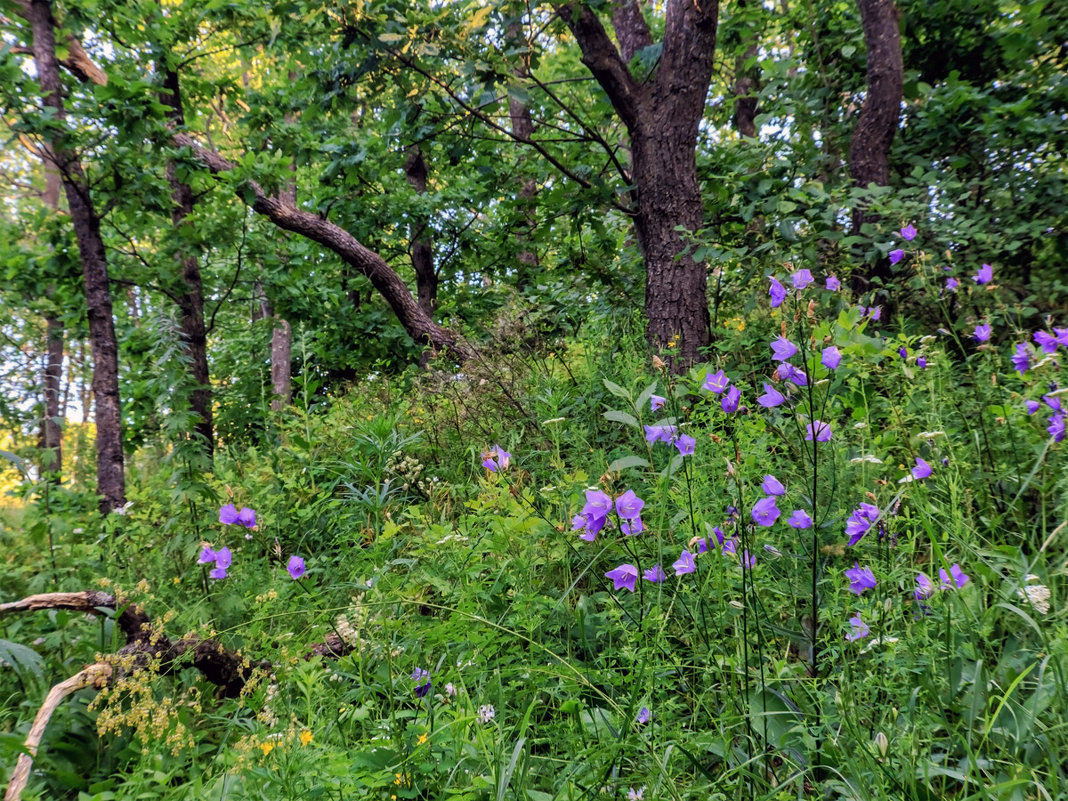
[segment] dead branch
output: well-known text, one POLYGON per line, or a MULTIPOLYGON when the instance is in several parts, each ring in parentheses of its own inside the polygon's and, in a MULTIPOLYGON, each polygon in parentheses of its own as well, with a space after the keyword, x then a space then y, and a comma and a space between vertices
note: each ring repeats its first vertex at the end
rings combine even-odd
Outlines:
POLYGON ((52 687, 39 710, 30 729, 25 742, 26 753, 20 754, 4 797, 4 801, 18 801, 28 781, 34 758, 51 717, 57 707, 66 697, 80 689, 90 686, 100 690, 111 677, 113 670, 112 666, 103 662, 90 665, 70 678, 52 687))

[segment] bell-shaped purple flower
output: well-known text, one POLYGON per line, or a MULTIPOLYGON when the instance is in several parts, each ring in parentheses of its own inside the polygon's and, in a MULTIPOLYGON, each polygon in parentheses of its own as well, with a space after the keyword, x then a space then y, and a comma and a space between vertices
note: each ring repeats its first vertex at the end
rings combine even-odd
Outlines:
POLYGON ((645 502, 641 499, 632 490, 628 490, 617 498, 615 505, 618 515, 625 520, 631 520, 639 517, 645 502))
POLYGON ((672 566, 675 571, 675 576, 680 576, 686 574, 695 572, 696 567, 693 555, 687 550, 683 550, 680 558, 672 566))
POLYGON ((725 391, 727 387, 730 383, 730 379, 726 375, 722 369, 714 373, 707 374, 703 388, 716 394, 720 394, 725 391))
POLYGON ((741 394, 737 386, 731 386, 721 399, 721 407, 725 413, 733 413, 738 410, 741 394))
POLYGON ((810 270, 804 268, 796 271, 790 278, 795 289, 802 290, 814 282, 814 279, 810 270))
POLYGON ((982 285, 991 282, 993 277, 992 268, 991 264, 983 264, 981 267, 973 277, 976 284, 982 285))
POLYGON ((761 486, 762 490, 768 495, 779 496, 785 495, 786 490, 782 483, 775 477, 766 473, 761 486))
POLYGON ((780 515, 780 511, 776 505, 776 500, 774 496, 770 496, 761 499, 755 503, 751 511, 751 516, 755 523, 761 526, 769 526, 773 525, 780 515))
POLYGON ((788 525, 796 529, 802 530, 810 528, 813 524, 811 516, 804 510, 794 510, 787 522, 788 525))
POLYGON ((769 276, 770 286, 769 293, 771 300, 771 307, 775 308, 782 304, 786 297, 786 288, 775 278, 769 276))
POLYGON ((788 339, 781 336, 771 343, 771 348, 773 352, 772 359, 776 361, 784 361, 793 357, 798 351, 797 346, 788 339))
POLYGON ((303 558, 297 555, 292 555, 288 561, 287 570, 292 579, 296 580, 300 578, 305 574, 306 570, 305 562, 303 558))
POLYGON ((764 383, 765 394, 760 396, 757 400, 758 404, 766 408, 773 408, 785 403, 785 397, 772 386, 768 383, 764 383))
POLYGON ((614 581, 614 589, 618 590, 623 589, 634 592, 638 574, 637 568, 633 565, 625 563, 612 570, 605 573, 605 576, 614 581))
POLYGON ((854 568, 844 571, 845 575, 850 581, 849 591, 860 596, 866 590, 875 588, 877 583, 873 573, 868 567, 861 568, 858 563, 855 562, 854 568))
POLYGON ((644 570, 642 575, 644 580, 654 583, 663 583, 666 579, 666 575, 659 564, 655 564, 654 567, 644 570))
POLYGON ((840 352, 836 346, 830 346, 823 349, 821 355, 821 364, 829 370, 834 370, 840 365, 842 357, 840 352))
POLYGON ((911 470, 911 474, 915 479, 920 480, 927 478, 933 473, 932 468, 926 461, 919 457, 917 457, 915 466, 911 470))

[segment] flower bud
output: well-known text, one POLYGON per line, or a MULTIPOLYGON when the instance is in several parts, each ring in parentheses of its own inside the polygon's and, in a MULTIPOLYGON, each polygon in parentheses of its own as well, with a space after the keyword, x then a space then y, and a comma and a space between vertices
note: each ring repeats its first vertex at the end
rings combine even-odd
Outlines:
POLYGON ((886 756, 888 748, 888 739, 885 733, 881 731, 875 735, 874 742, 876 748, 882 757, 886 756))

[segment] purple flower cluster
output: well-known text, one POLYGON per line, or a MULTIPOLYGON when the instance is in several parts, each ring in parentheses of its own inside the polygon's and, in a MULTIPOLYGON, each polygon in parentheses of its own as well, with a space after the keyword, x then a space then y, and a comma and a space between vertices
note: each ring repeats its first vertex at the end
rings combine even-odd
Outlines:
POLYGON ((421 698, 425 697, 430 691, 432 687, 432 683, 429 672, 422 668, 417 668, 411 673, 411 678, 415 683, 414 692, 416 697, 421 698))
MULTIPOLYGON (((603 528, 613 508, 613 502, 610 496, 600 490, 586 490, 586 503, 581 512, 572 519, 572 530, 582 530, 581 539, 590 542, 594 541, 598 532, 603 528)), ((628 490, 616 499, 614 506, 616 512, 620 519, 620 530, 627 536, 640 533, 644 528, 640 515, 644 502, 632 490, 628 490)))
MULTIPOLYGON (((788 289, 774 276, 767 276, 770 283, 769 292, 772 308, 776 308, 784 302, 787 296, 788 289)), ((803 268, 793 272, 790 278, 793 289, 800 292, 816 281, 809 269, 803 268)), ((829 291, 837 291, 841 286, 840 280, 832 274, 825 277, 825 288, 829 291)))
POLYGON ((970 577, 962 571, 958 563, 954 563, 948 571, 944 568, 940 568, 939 573, 940 584, 936 587, 933 581, 923 572, 918 573, 915 580, 917 586, 913 593, 916 600, 921 602, 928 599, 938 590, 961 589, 970 581, 970 577))
POLYGON ((665 425, 644 425, 646 440, 650 443, 663 442, 667 444, 674 445, 682 456, 694 455, 696 441, 691 435, 679 434, 676 426, 664 424, 665 425))
POLYGON ((198 558, 198 564, 206 564, 214 562, 215 566, 209 573, 209 577, 213 579, 223 579, 227 577, 227 572, 232 563, 232 555, 229 547, 224 547, 216 551, 209 546, 204 546, 198 558))
POLYGON ((224 505, 220 510, 219 522, 227 525, 236 523, 251 529, 256 528, 256 515, 255 511, 247 507, 242 507, 239 512, 233 503, 224 505))
POLYGON ((852 513, 847 522, 845 532, 850 538, 848 545, 854 546, 863 538, 880 515, 880 511, 878 507, 872 504, 862 502, 852 513))

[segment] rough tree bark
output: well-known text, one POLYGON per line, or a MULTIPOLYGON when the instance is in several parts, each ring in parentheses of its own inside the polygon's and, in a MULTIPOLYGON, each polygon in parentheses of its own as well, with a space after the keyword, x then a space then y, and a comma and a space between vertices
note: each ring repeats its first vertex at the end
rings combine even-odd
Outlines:
POLYGON ((717 0, 666 0, 665 29, 658 66, 650 77, 639 82, 628 70, 626 56, 651 42, 648 26, 635 0, 615 4, 613 17, 614 27, 623 52, 612 42, 595 12, 583 4, 558 5, 557 13, 575 36, 582 52, 582 60, 605 92, 628 131, 632 152, 632 182, 636 187, 635 230, 646 268, 645 309, 648 320, 647 339, 653 348, 662 349, 677 339, 678 351, 672 366, 679 371, 702 358, 701 353, 710 340, 706 266, 686 255, 686 241, 676 228, 693 231, 703 223, 703 206, 697 178, 695 156, 698 128, 711 78, 718 17, 717 0))
MULTIPOLYGON (((125 501, 120 400, 118 386, 118 351, 113 319, 107 260, 100 230, 100 222, 92 203, 86 176, 76 153, 68 147, 64 135, 56 133, 48 144, 54 165, 61 176, 78 245, 84 280, 91 348, 94 365, 92 384, 95 403, 98 493, 101 497, 101 510, 105 512, 123 505, 125 501)), ((44 106, 53 110, 53 119, 63 121, 65 114, 50 0, 31 0, 24 8, 32 28, 34 58, 44 106)))
MULTIPOLYGON (((872 184, 889 186, 889 162, 891 145, 899 123, 901 102, 903 95, 903 62, 897 12, 893 0, 857 0, 862 22, 867 53, 867 90, 851 143, 849 159, 851 176, 855 186, 866 187, 872 184)), ((853 233, 858 233, 864 223, 877 220, 864 207, 859 206, 853 211, 852 220, 853 233)), ((890 263, 885 258, 875 264, 869 276, 887 280, 891 275, 890 263)))
MULTIPOLYGON (((438 287, 438 276, 435 269, 430 234, 429 216, 425 214, 416 214, 410 229, 410 255, 416 278, 418 304, 428 316, 432 316, 435 310, 438 287)), ((405 171, 407 182, 418 195, 426 194, 428 170, 422 151, 416 144, 407 148, 405 171)))
MULTIPOLYGON (((39 447, 45 452, 40 465, 41 477, 58 483, 61 479, 62 463, 62 428, 61 423, 62 370, 64 353, 64 328, 62 322, 52 314, 46 315, 46 349, 42 383, 44 395, 44 413, 40 428, 39 447)), ((51 154, 46 145, 42 160, 44 165, 46 185, 42 198, 43 203, 54 212, 58 212, 62 181, 51 154)))
MULTIPOLYGON (((524 222, 522 228, 517 229, 515 235, 519 250, 517 257, 518 266, 516 287, 521 292, 530 285, 539 263, 537 254, 530 246, 530 239, 537 225, 537 215, 534 201, 538 190, 536 181, 531 178, 523 178, 518 196, 520 208, 524 222)), ((517 141, 532 141, 534 129, 533 119, 528 105, 510 95, 509 100, 509 114, 512 137, 517 141)), ((517 44, 523 41, 522 28, 517 22, 508 28, 508 37, 517 44)), ((516 73, 519 78, 528 78, 530 74, 526 57, 516 73)))
MULTIPOLYGON (((446 352, 459 361, 465 361, 472 353, 455 333, 435 323, 418 304, 401 277, 376 253, 363 246, 352 234, 338 226, 313 214, 306 212, 267 194, 255 180, 248 180, 243 184, 251 193, 253 210, 267 217, 278 227, 301 235, 326 247, 370 280, 375 289, 382 295, 410 336, 416 341, 446 352)), ((231 172, 234 166, 218 153, 205 149, 184 133, 171 137, 178 147, 188 147, 196 159, 214 174, 231 172)))
MULTIPOLYGON (((207 333, 204 316, 203 291, 198 258, 182 245, 178 252, 182 275, 182 289, 176 296, 181 315, 181 329, 186 352, 190 360, 190 374, 194 387, 190 395, 190 406, 198 418, 194 429, 204 446, 207 457, 212 458, 214 450, 214 436, 212 398, 207 351, 207 333)), ((171 217, 177 240, 182 241, 182 227, 195 208, 192 189, 187 183, 178 179, 174 159, 169 159, 167 166, 167 175, 173 202, 171 217)), ((179 75, 175 69, 167 67, 163 73, 163 89, 160 101, 168 107, 168 117, 171 125, 177 130, 184 129, 185 123, 179 75)))

